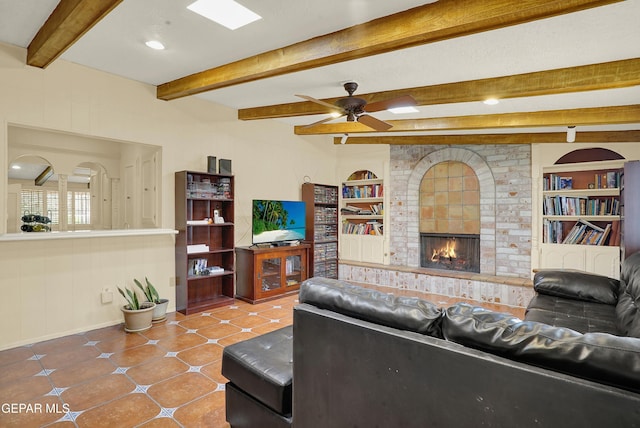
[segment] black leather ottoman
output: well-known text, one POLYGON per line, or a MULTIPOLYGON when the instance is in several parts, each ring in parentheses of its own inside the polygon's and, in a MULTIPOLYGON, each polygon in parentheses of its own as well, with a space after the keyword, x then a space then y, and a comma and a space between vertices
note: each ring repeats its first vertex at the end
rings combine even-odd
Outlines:
POLYGON ((242 342, 228 346, 224 349, 222 363, 222 373, 229 381, 226 386, 226 419, 232 427, 240 428, 249 427, 272 428, 291 427, 293 360, 293 327, 289 326, 242 342))

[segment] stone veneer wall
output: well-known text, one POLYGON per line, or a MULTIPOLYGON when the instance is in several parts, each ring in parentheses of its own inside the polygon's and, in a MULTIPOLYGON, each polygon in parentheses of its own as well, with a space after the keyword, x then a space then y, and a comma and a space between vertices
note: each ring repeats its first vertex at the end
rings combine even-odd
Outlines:
MULTIPOLYGON (((525 308, 535 294, 531 279, 494 276, 446 271, 441 271, 436 275, 434 269, 413 268, 387 265, 374 265, 347 261, 339 263, 339 278, 350 282, 372 284, 382 287, 389 287, 390 292, 397 290, 408 290, 437 295, 469 299, 482 303, 497 304, 525 308)), ((429 299, 438 298, 429 295, 429 299)), ((434 303, 440 304, 436 299, 434 303)))
POLYGON ((463 162, 473 169, 480 181, 481 229, 481 274, 525 278, 531 278, 531 226, 532 222, 531 201, 531 151, 529 145, 469 145, 465 146, 419 145, 395 145, 391 147, 390 164, 390 182, 385 186, 389 192, 389 227, 385 229, 390 233, 389 248, 391 265, 415 267, 419 266, 419 185, 426 171, 437 163, 450 160, 463 162))

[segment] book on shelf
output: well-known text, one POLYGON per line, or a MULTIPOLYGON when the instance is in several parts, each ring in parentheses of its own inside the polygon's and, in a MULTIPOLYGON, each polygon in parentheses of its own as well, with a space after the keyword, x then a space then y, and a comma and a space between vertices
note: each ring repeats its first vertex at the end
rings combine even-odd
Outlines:
POLYGON ((572 177, 559 177, 559 189, 564 190, 572 189, 572 177))
MULTIPOLYGON (((587 245, 603 245, 611 233, 612 229, 612 223, 618 223, 616 222, 609 222, 604 228, 583 219, 579 219, 571 229, 564 239, 560 242, 564 244, 587 245)), ((558 242, 560 241, 546 241, 549 242, 558 242)))
POLYGON ((347 206, 341 208, 341 214, 345 214, 349 215, 358 214, 361 210, 361 208, 359 207, 349 205, 345 205, 347 206))
POLYGON ((370 205, 369 208, 364 208, 348 205, 342 208, 340 212, 344 215, 382 215, 383 209, 381 204, 377 204, 375 205, 370 205))
POLYGON ((342 234, 367 235, 383 235, 383 224, 376 221, 371 221, 364 223, 355 223, 347 221, 343 221, 342 234))
POLYGON ((573 178, 560 176, 556 174, 550 174, 543 178, 543 190, 568 190, 573 188, 573 178))
POLYGON ((619 201, 616 197, 604 198, 590 198, 587 196, 563 196, 558 195, 554 196, 545 196, 543 200, 543 211, 545 215, 569 215, 573 216, 588 215, 619 215, 620 210, 619 201))
POLYGON ((604 188, 620 188, 620 183, 621 175, 620 171, 611 171, 604 173, 594 173, 594 187, 599 189, 604 188))
POLYGON ((363 185, 358 185, 354 186, 343 184, 342 190, 342 194, 343 198, 353 199, 362 198, 379 198, 383 197, 384 190, 383 189, 383 184, 363 185))
POLYGON ((559 221, 552 221, 544 218, 543 223, 543 242, 548 243, 563 243, 563 222, 559 221))
POLYGON ((620 221, 612 221, 611 224, 611 228, 609 242, 608 246, 620 246, 621 241, 620 226, 620 221))
MULTIPOLYGON (((561 176, 557 174, 549 174, 543 177, 543 191, 566 190, 574 189, 573 177, 561 176)), ((621 182, 621 171, 610 171, 603 173, 594 173, 593 188, 597 189, 612 188, 620 188, 621 182)))
POLYGON ((382 202, 378 204, 376 204, 370 205, 370 208, 373 214, 378 215, 383 215, 384 211, 382 202))

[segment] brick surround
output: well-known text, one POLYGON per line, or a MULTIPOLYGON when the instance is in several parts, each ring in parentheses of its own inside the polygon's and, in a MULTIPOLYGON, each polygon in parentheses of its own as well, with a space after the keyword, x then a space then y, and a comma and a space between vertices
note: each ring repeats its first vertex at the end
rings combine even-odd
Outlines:
POLYGON ((529 145, 417 146, 405 146, 393 145, 391 149, 389 195, 390 265, 418 267, 420 254, 419 241, 419 206, 420 184, 426 172, 436 164, 448 161, 462 162, 470 167, 478 178, 480 190, 481 273, 486 275, 531 278, 531 153, 529 145))

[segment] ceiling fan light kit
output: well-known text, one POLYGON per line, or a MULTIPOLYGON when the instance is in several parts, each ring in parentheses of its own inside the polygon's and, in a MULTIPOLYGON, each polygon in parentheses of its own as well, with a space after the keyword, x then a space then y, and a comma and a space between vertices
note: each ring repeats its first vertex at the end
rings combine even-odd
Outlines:
POLYGON ((366 113, 369 113, 401 107, 412 107, 417 104, 414 98, 408 95, 386 100, 372 103, 368 103, 365 99, 354 96, 353 93, 358 89, 358 83, 350 81, 343 84, 344 89, 348 93, 347 97, 339 99, 333 104, 304 95, 296 95, 296 96, 332 109, 340 111, 338 116, 332 113, 330 117, 321 120, 310 124, 304 127, 311 127, 326 122, 335 118, 346 116, 347 122, 354 122, 356 121, 377 131, 386 131, 393 126, 366 113))

